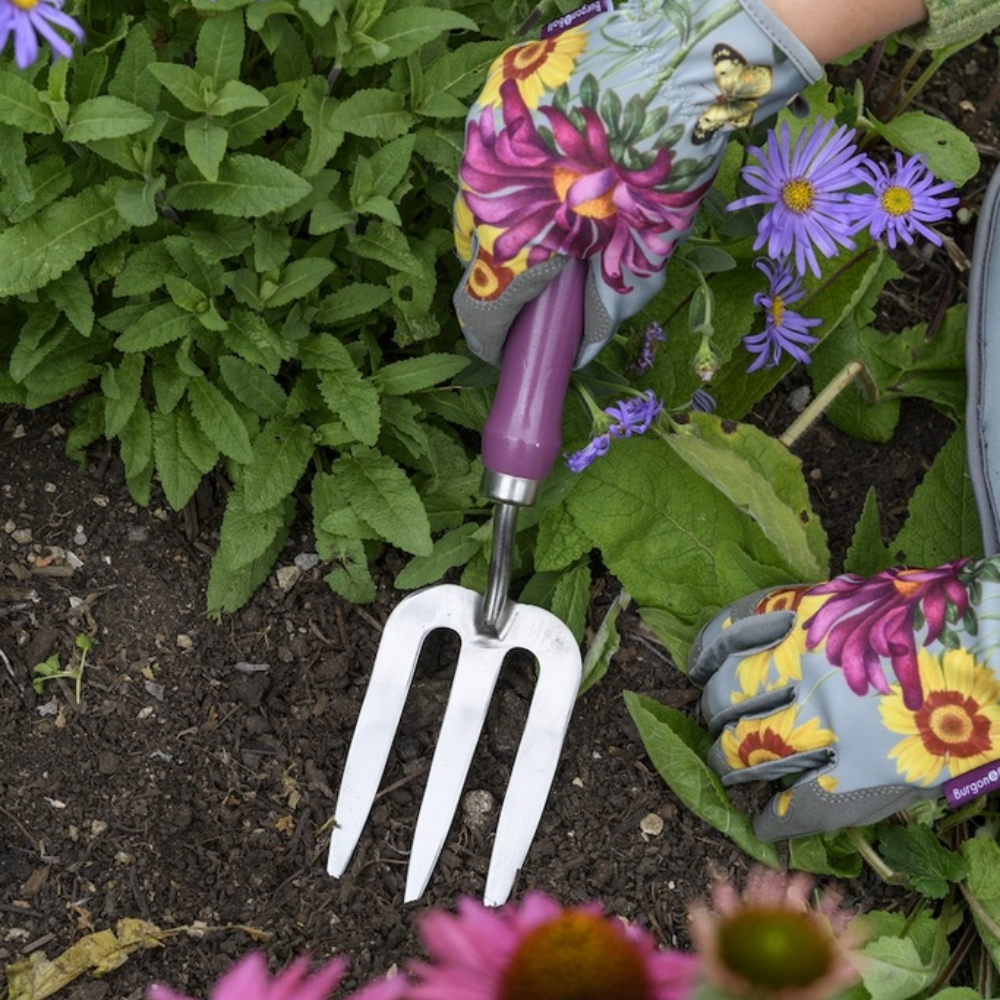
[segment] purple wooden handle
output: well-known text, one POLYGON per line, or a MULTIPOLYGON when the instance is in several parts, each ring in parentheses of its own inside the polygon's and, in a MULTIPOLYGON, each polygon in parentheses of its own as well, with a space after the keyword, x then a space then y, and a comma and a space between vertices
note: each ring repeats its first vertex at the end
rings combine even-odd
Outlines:
POLYGON ((482 444, 484 467, 491 472, 540 481, 548 475, 560 451, 563 406, 571 372, 582 338, 584 302, 588 266, 585 261, 571 260, 538 297, 525 305, 512 326, 504 347, 499 383, 491 410, 484 427, 482 444))

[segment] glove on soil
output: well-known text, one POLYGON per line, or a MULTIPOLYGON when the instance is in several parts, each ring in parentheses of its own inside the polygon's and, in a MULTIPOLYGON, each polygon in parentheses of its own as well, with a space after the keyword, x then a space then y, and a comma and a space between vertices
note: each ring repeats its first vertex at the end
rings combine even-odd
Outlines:
POLYGON ((509 48, 493 63, 484 89, 469 113, 455 214, 456 244, 467 269, 454 299, 471 350, 497 364, 511 323, 525 303, 537 296, 571 257, 590 261, 583 344, 576 362, 579 367, 594 357, 622 320, 637 313, 663 286, 666 260, 692 225, 693 218, 714 177, 729 133, 771 116, 823 71, 819 64, 761 0, 628 0, 624 5, 541 40, 509 48))
POLYGON ((1000 614, 1000 557, 977 561, 962 560, 931 570, 892 569, 867 579, 848 574, 823 584, 753 595, 725 610, 703 629, 693 649, 690 677, 704 688, 702 711, 715 741, 708 760, 726 787, 754 780, 798 779, 776 794, 755 823, 760 838, 775 840, 876 822, 920 800, 945 794, 957 806, 1000 784, 1000 635, 995 624, 1000 614))

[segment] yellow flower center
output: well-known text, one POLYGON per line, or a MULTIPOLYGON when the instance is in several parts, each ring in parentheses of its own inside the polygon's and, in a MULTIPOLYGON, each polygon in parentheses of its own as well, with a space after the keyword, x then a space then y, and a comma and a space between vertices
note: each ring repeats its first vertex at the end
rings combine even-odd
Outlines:
POLYGON ((778 295, 774 295, 771 300, 770 311, 772 322, 775 327, 779 327, 782 321, 784 312, 786 308, 782 298, 778 295))
POLYGON ((797 214, 803 214, 812 208, 815 193, 813 185, 807 178, 795 178, 784 183, 781 190, 781 198, 788 209, 797 214))
POLYGON ((881 196, 881 207, 890 215, 896 217, 907 215, 912 211, 914 206, 911 192, 906 187, 894 186, 888 186, 881 196))
POLYGON ((964 744, 973 736, 974 722, 963 705, 946 704, 936 708, 931 712, 929 720, 929 728, 937 739, 946 744, 964 744))
POLYGON ((39 1, 40 0, 10 0, 13 5, 24 11, 29 11, 36 7, 39 1))
POLYGON ((531 41, 515 47, 509 52, 506 65, 508 78, 521 79, 539 70, 555 47, 552 41, 541 42, 537 41, 531 41))
POLYGON ((499 1000, 610 1000, 615 997, 630 1000, 652 1000, 644 959, 638 948, 603 918, 586 912, 570 910, 530 932, 516 950, 504 975, 499 993, 499 1000))
POLYGON ((749 907, 724 921, 719 928, 719 960, 727 971, 741 978, 751 985, 753 994, 770 995, 788 989, 804 989, 820 981, 831 972, 835 957, 829 930, 810 912, 793 912, 785 909, 749 907))
MULTIPOLYGON (((615 215, 616 209, 613 200, 613 189, 600 196, 583 202, 573 207, 573 211, 578 215, 590 218, 602 219, 615 215)), ((565 201, 570 188, 582 175, 563 167, 557 167, 553 174, 553 186, 560 201, 565 201)))

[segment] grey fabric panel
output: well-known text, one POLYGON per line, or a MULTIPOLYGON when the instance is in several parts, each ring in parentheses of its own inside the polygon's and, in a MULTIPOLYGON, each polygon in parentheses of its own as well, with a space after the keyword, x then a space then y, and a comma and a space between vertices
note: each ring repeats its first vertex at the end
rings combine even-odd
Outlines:
POLYGON ((1000 553, 1000 168, 989 183, 979 220, 969 281, 966 359, 968 378, 968 395, 966 416, 968 461, 973 489, 981 522, 985 556, 1000 553))

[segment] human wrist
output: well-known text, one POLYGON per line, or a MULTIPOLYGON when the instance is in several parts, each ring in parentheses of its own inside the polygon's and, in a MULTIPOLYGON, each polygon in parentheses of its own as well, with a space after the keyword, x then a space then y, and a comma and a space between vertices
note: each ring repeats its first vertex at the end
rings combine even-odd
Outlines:
POLYGON ((858 48, 895 32, 921 23, 928 17, 924 0, 879 0, 878 4, 867 0, 842 0, 838 4, 825 0, 762 0, 785 25, 809 50, 820 63, 828 63, 858 48))

